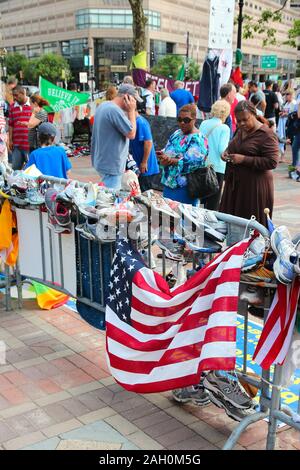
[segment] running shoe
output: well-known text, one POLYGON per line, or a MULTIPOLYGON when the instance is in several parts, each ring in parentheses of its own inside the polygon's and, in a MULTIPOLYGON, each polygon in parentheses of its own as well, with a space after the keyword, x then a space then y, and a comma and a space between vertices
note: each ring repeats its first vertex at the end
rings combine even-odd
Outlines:
POLYGON ((93 241, 97 239, 96 228, 96 223, 89 223, 87 220, 85 223, 78 225, 75 227, 76 231, 80 232, 84 238, 88 239, 93 241))
POLYGON ((242 388, 237 380, 230 379, 228 376, 223 376, 217 371, 211 371, 205 376, 203 383, 204 387, 210 392, 214 392, 215 395, 223 397, 222 399, 232 404, 234 407, 242 409, 247 409, 251 407, 253 403, 249 396, 245 392, 242 388))
POLYGON ((264 304, 264 289, 261 287, 257 286, 241 284, 240 286, 240 290, 239 297, 241 301, 246 301, 248 304, 256 306, 260 305, 260 306, 264 304))
POLYGON ((57 192, 57 196, 56 197, 57 201, 62 202, 71 203, 73 200, 73 194, 77 187, 77 182, 75 181, 71 181, 71 182, 67 184, 63 190, 57 192))
POLYGON ((288 230, 285 226, 282 226, 277 228, 272 232, 271 237, 271 245, 273 250, 277 257, 275 262, 273 268, 276 278, 280 283, 284 284, 288 284, 292 282, 296 275, 295 268, 297 264, 299 256, 292 241, 288 230))
POLYGON ((266 268, 262 265, 261 265, 254 271, 246 272, 242 272, 241 275, 240 280, 246 282, 265 283, 267 284, 274 283, 276 280, 274 272, 266 268))
POLYGON ((252 404, 250 407, 241 409, 235 406, 224 398, 220 393, 210 391, 210 401, 218 407, 224 409, 227 415, 233 419, 237 421, 242 421, 243 419, 256 413, 254 406, 252 404))
POLYGON ((243 257, 242 268, 241 267, 242 272, 246 272, 254 270, 259 267, 263 260, 263 254, 259 255, 255 255, 251 252, 248 250, 243 257))
POLYGON ((255 255, 258 256, 264 254, 264 253, 266 249, 266 242, 265 238, 261 235, 257 236, 252 242, 249 247, 249 251, 255 255))
POLYGON ((153 190, 150 190, 143 193, 144 197, 146 195, 149 200, 152 208, 155 212, 159 212, 175 219, 179 219, 180 218, 179 214, 178 214, 173 210, 171 208, 164 199, 164 198, 159 195, 159 194, 154 192, 153 190))
MULTIPOLYGON (((181 214, 183 221, 183 227, 188 231, 196 232, 193 226, 197 229, 205 233, 207 237, 215 241, 223 242, 226 239, 225 234, 218 231, 214 228, 209 223, 205 217, 206 213, 202 210, 200 208, 194 207, 188 204, 179 204, 178 209, 181 214)), ((216 223, 218 221, 212 212, 212 215, 215 219, 216 223)))
POLYGON ((45 201, 45 199, 43 195, 39 192, 37 188, 31 188, 26 191, 26 198, 31 205, 40 205, 44 203, 45 201))
POLYGON ((50 224, 54 224, 64 227, 70 234, 71 230, 70 223, 71 225, 70 213, 69 209, 66 208, 64 204, 56 201, 57 192, 54 188, 49 188, 45 194, 45 203, 48 213, 51 218, 49 221, 50 224))
POLYGON ((72 233, 72 231, 71 226, 63 227, 59 225, 56 223, 54 218, 50 216, 48 218, 47 228, 48 228, 53 232, 59 234, 68 234, 72 233))
POLYGON ((98 187, 98 193, 97 191, 96 201, 95 205, 97 209, 101 209, 103 208, 110 207, 114 204, 115 200, 115 196, 111 193, 104 189, 100 187, 98 187))
POLYGON ((174 390, 172 392, 172 396, 174 400, 180 403, 186 403, 191 402, 196 405, 201 406, 207 406, 210 402, 210 394, 206 391, 202 385, 197 385, 174 390))
POLYGON ((184 245, 178 243, 172 239, 157 239, 155 242, 162 250, 164 253, 166 258, 167 258, 174 261, 183 261, 184 245))

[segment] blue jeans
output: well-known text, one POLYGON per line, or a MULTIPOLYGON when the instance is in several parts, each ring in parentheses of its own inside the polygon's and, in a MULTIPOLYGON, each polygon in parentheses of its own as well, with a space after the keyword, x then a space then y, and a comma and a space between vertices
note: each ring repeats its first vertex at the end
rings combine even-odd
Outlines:
POLYGON ((105 184, 106 187, 111 189, 120 190, 121 188, 121 184, 122 176, 124 175, 113 175, 101 173, 101 175, 99 172, 99 174, 101 178, 101 182, 105 184))
POLYGON ((295 166, 300 163, 300 132, 298 132, 295 136, 293 141, 292 148, 292 152, 293 160, 292 165, 295 166))
POLYGON ((28 160, 28 154, 29 152, 16 146, 15 146, 12 152, 11 159, 12 165, 12 169, 15 170, 22 170, 22 169, 24 165, 28 160))

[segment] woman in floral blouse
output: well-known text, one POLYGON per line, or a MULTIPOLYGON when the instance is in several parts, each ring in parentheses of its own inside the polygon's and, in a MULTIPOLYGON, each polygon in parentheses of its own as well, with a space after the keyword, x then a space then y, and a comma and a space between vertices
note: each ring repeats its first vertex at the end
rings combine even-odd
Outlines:
POLYGON ((179 124, 180 129, 174 132, 170 138, 166 146, 162 151, 158 151, 157 155, 163 168, 162 175, 162 183, 164 186, 163 196, 176 201, 195 205, 197 201, 190 198, 187 189, 187 175, 201 167, 205 166, 206 157, 208 152, 206 140, 195 126, 197 113, 196 105, 186 105, 181 108, 177 119, 179 124))

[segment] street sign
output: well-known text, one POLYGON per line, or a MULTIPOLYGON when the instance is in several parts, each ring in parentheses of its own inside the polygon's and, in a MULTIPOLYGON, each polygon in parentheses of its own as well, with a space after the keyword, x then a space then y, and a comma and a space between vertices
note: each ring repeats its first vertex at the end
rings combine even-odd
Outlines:
POLYGON ((85 84, 88 83, 88 74, 85 72, 80 72, 79 75, 79 79, 80 83, 84 84, 85 82, 85 84))
POLYGON ((114 73, 126 73, 128 71, 128 67, 125 65, 111 65, 111 72, 114 73))
POLYGON ((235 0, 211 0, 210 7, 209 39, 209 43, 208 47, 212 49, 232 49, 232 43, 234 27, 235 0))
POLYGON ((270 55, 268 56, 262 56, 261 59, 261 68, 264 69, 277 69, 277 65, 278 59, 276 55, 270 55))

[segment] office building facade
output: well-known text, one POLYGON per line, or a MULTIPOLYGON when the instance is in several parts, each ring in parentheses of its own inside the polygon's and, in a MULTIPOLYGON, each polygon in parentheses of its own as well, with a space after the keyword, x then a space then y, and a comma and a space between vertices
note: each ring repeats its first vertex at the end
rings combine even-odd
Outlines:
MULTIPOLYGON (((69 60, 74 73, 87 70, 92 66, 97 82, 111 80, 115 72, 121 76, 128 68, 133 53, 132 46, 132 15, 128 0, 0 0, 2 45, 10 51, 18 51, 32 58, 48 52, 60 53, 69 60), (83 56, 91 56, 91 62, 85 60, 83 56)), ((209 0, 144 0, 143 5, 148 19, 147 28, 147 48, 149 65, 152 65, 166 54, 187 54, 187 32, 189 32, 189 55, 201 64, 205 57, 208 45, 209 13, 209 0)), ((260 55, 278 55, 277 69, 271 72, 275 74, 293 76, 296 69, 297 51, 286 45, 261 47, 261 39, 243 40, 243 48, 244 58, 243 69, 251 75, 262 73, 260 55)), ((282 4, 282 0, 246 0, 244 4, 244 13, 257 18, 265 8, 277 9, 282 4)), ((278 42, 286 41, 286 31, 292 27, 294 18, 300 18, 300 11, 289 6, 283 10, 283 23, 276 26, 278 42)), ((238 13, 238 1, 236 1, 236 8, 238 13)), ((232 47, 236 46, 235 39, 232 47)))

